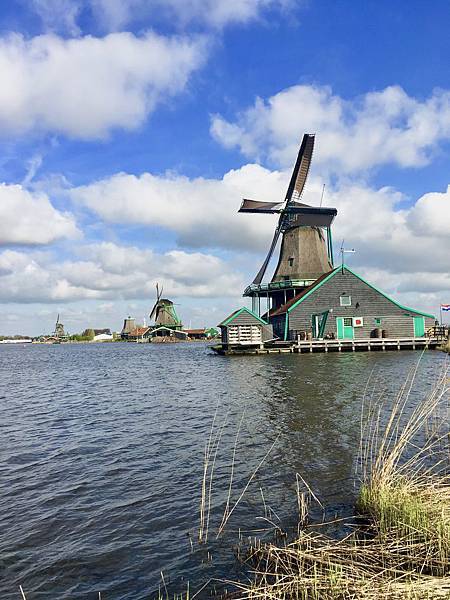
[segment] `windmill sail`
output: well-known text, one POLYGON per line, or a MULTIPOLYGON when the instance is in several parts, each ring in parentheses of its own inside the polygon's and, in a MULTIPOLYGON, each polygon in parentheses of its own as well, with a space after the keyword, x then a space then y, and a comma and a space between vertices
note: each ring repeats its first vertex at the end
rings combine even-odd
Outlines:
POLYGON ((286 199, 290 202, 295 193, 295 199, 300 198, 303 192, 311 163, 314 146, 315 135, 310 134, 304 134, 292 175, 286 196, 286 199))
POLYGON ((275 213, 279 212, 280 216, 268 254, 258 273, 252 283, 258 286, 262 281, 278 241, 280 234, 287 223, 287 219, 290 212, 297 212, 297 210, 305 206, 294 201, 302 195, 311 163, 315 136, 311 134, 304 134, 286 195, 286 202, 283 207, 283 203, 261 202, 244 199, 239 212, 275 213))
POLYGON ((263 278, 269 264, 272 256, 277 244, 281 231, 281 227, 279 222, 276 228, 268 254, 264 262, 256 276, 254 280, 253 279, 253 284, 259 285, 263 278))
POLYGON ((163 289, 161 286, 161 290, 159 290, 159 286, 157 282, 156 287, 156 300, 154 305, 150 313, 149 318, 152 319, 154 314, 155 314, 155 320, 156 320, 159 310, 159 304, 163 289))

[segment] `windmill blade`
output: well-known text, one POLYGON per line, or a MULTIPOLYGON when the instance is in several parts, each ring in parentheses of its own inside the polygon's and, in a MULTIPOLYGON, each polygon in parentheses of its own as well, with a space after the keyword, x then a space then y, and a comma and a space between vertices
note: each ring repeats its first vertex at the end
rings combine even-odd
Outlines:
POLYGON ((156 312, 158 306, 158 302, 160 302, 157 300, 154 305, 150 313, 149 318, 152 319, 155 312, 156 312))
POLYGON ((259 285, 261 282, 264 276, 278 241, 281 230, 281 226, 282 220, 281 218, 275 230, 274 236, 267 256, 265 260, 258 273, 253 281, 253 284, 259 285))
POLYGON ((270 214, 280 212, 283 208, 283 202, 268 202, 258 201, 247 199, 243 199, 241 206, 238 212, 251 213, 268 213, 270 214))
POLYGON ((287 191, 286 198, 289 204, 295 192, 296 198, 299 198, 303 192, 311 163, 314 146, 315 134, 304 134, 297 158, 294 168, 289 186, 287 191))
POLYGON ((150 313, 149 317, 151 320, 153 316, 156 311, 161 295, 162 291, 162 289, 160 294, 159 289, 159 285, 160 284, 156 283, 156 300, 154 305, 150 313))

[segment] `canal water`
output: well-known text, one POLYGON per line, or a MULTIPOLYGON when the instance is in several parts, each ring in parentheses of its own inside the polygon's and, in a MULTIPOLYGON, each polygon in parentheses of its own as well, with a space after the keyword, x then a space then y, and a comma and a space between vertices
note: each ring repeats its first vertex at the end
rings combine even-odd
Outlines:
MULTIPOLYGON (((203 343, 164 345, 118 344, 0 346, 0 599, 21 599, 18 585, 22 585, 28 600, 90 599, 117 600, 150 600, 160 588, 163 594, 190 590, 191 597, 209 580, 201 596, 242 575, 234 550, 239 540, 254 535, 271 537, 274 526, 291 533, 297 521, 297 473, 306 480, 326 509, 326 516, 351 515, 355 494, 354 470, 358 452, 362 395, 371 375, 370 389, 391 398, 420 356, 419 352, 218 357, 203 343), (199 518, 205 448, 212 433, 211 468, 215 454, 211 488, 207 543, 198 544, 199 518), (271 451, 256 473, 218 540, 217 533, 226 503, 234 448, 235 457, 230 509, 271 447, 271 451)), ((446 360, 441 352, 429 352, 422 357, 411 403, 418 402, 446 360)), ((312 514, 321 512, 319 505, 311 505, 312 514)))

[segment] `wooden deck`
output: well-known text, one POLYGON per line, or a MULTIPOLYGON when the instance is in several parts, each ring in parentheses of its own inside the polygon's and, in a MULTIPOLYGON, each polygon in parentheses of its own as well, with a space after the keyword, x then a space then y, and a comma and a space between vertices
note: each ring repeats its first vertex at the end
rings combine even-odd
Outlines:
POLYGON ((438 338, 370 338, 366 339, 346 340, 316 340, 300 341, 296 342, 293 348, 295 352, 303 353, 306 352, 345 352, 368 351, 380 351, 395 350, 399 351, 404 349, 413 350, 428 348, 435 348, 442 343, 438 338))
POLYGON ((232 347, 228 348, 221 345, 212 347, 214 351, 220 354, 229 355, 257 355, 264 354, 297 353, 336 352, 357 352, 380 351, 390 351, 413 350, 434 349, 442 344, 442 339, 435 337, 430 337, 426 338, 374 338, 351 340, 315 340, 284 342, 273 342, 262 347, 232 347))

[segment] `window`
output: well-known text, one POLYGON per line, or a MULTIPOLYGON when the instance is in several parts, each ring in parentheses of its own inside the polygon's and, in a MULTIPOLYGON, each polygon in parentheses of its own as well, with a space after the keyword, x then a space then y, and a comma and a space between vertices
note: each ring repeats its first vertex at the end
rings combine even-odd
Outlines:
POLYGON ((288 262, 290 267, 292 267, 294 263, 294 257, 289 257, 288 262))
POLYGON ((349 318, 344 318, 343 321, 344 327, 352 327, 353 325, 353 320, 350 316, 349 318))
POLYGON ((381 318, 374 318, 374 325, 380 326, 382 323, 382 322, 381 318))
POLYGON ((346 294, 341 294, 340 299, 340 306, 351 306, 351 296, 346 294))

